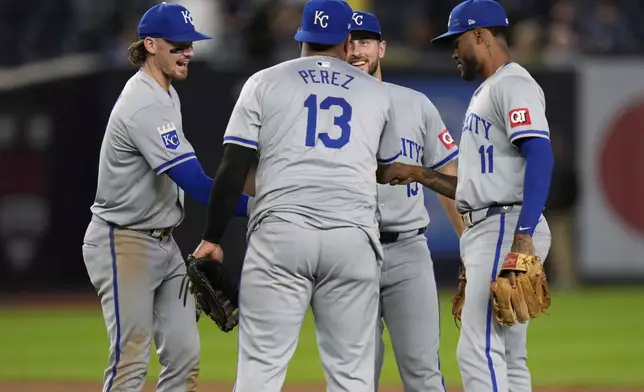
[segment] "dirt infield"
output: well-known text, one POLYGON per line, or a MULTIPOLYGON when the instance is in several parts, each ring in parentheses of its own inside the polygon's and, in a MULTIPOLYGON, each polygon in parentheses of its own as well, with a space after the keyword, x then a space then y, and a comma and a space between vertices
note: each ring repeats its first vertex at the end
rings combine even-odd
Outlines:
MULTIPOLYGON (((88 392, 101 390, 101 385, 97 383, 0 383, 0 392, 88 392)), ((536 388, 534 392, 638 392, 644 392, 644 388, 615 388, 605 387, 599 388, 577 387, 551 387, 547 388, 536 388)), ((198 389, 199 392, 228 392, 232 391, 232 385, 228 384, 223 384, 201 383, 198 389)), ((325 392, 324 385, 301 385, 299 386, 286 386, 282 392, 325 392)), ((380 388, 380 392, 402 392, 402 387, 388 387, 386 388, 380 388)), ((155 392, 154 385, 148 383, 142 392, 155 392)), ((450 388, 448 392, 461 392, 461 389, 450 388)))

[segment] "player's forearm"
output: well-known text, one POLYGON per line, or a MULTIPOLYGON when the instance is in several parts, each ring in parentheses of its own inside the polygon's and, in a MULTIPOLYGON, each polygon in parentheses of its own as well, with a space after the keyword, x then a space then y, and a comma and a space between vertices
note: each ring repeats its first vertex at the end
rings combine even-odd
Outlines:
POLYGON ((376 181, 380 184, 388 184, 390 181, 390 179, 386 178, 386 174, 389 165, 384 165, 380 164, 377 166, 376 175, 376 181))
POLYGON ((257 166, 256 164, 252 164, 247 174, 244 185, 243 192, 245 194, 249 196, 254 197, 256 196, 255 179, 256 172, 257 166))
MULTIPOLYGON (((167 174, 186 194, 200 204, 207 206, 210 198, 210 194, 214 181, 204 171, 201 165, 197 159, 191 159, 168 169, 167 174)), ((249 197, 247 194, 242 194, 237 203, 233 215, 243 217, 247 216, 249 197)))
POLYGON ((454 200, 457 186, 457 176, 448 175, 432 169, 418 166, 414 168, 413 177, 414 181, 419 183, 435 192, 448 198, 454 200))
MULTIPOLYGON (((451 222, 457 235, 460 238, 462 234, 465 229, 465 226, 460 213, 456 210, 456 204, 455 200, 451 199, 439 194, 438 199, 451 222)), ((438 170, 443 174, 456 177, 458 170, 456 165, 454 162, 450 162, 438 170)))
POLYGON ((174 166, 167 171, 168 176, 190 197, 202 205, 207 205, 211 188, 213 184, 213 179, 208 176, 203 170, 201 165, 197 159, 191 159, 174 166))
POLYGON ((216 180, 210 194, 206 226, 202 238, 206 241, 218 244, 223 236, 228 223, 234 212, 243 189, 247 174, 251 165, 253 154, 256 152, 252 149, 232 144, 225 144, 222 160, 216 175, 216 180))
POLYGON ((525 234, 531 236, 534 232, 545 206, 548 197, 554 163, 554 159, 549 141, 541 138, 531 138, 517 143, 522 154, 526 160, 523 195, 523 204, 519 216, 515 234, 525 234))

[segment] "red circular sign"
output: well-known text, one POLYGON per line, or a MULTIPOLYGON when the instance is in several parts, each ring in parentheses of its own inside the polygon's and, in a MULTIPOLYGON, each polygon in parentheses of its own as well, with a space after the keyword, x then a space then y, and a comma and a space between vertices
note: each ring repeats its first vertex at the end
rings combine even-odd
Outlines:
POLYGON ((612 209, 620 218, 625 223, 632 228, 644 234, 644 101, 640 101, 633 105, 625 107, 619 112, 607 130, 598 162, 599 166, 600 182, 605 198, 612 209))

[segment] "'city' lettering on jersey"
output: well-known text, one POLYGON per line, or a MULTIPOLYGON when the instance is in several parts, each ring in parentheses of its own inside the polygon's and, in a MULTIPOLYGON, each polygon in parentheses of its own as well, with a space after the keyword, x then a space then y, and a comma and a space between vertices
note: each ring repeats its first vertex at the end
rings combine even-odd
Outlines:
POLYGON ((411 159, 418 163, 420 162, 423 155, 423 147, 417 143, 411 140, 405 138, 401 138, 402 148, 402 155, 411 159))
POLYGON ((472 112, 468 112, 464 121, 463 128, 463 132, 471 132, 478 135, 483 135, 487 141, 489 138, 489 133, 492 123, 472 112))
POLYGON ((334 71, 309 69, 310 70, 302 70, 298 71, 298 73, 306 84, 312 83, 315 84, 328 84, 344 88, 344 89, 348 90, 350 89, 349 85, 354 78, 354 77, 346 74, 342 74, 334 71))

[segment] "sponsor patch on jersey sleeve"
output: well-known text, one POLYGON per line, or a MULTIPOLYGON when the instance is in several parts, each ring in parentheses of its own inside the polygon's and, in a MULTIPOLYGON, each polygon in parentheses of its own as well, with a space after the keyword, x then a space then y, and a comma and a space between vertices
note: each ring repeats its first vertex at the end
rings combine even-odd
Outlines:
POLYGON ((441 142, 448 150, 453 148, 457 146, 454 140, 447 129, 445 129, 438 135, 439 139, 441 142))
POLYGON ((509 112, 509 119, 511 128, 520 126, 531 125, 531 120, 530 113, 528 108, 517 108, 519 109, 514 109, 509 112))
POLYGON ((161 138, 161 139, 166 149, 172 150, 176 150, 180 145, 180 139, 176 127, 173 123, 169 123, 162 126, 156 128, 159 133, 161 138))

